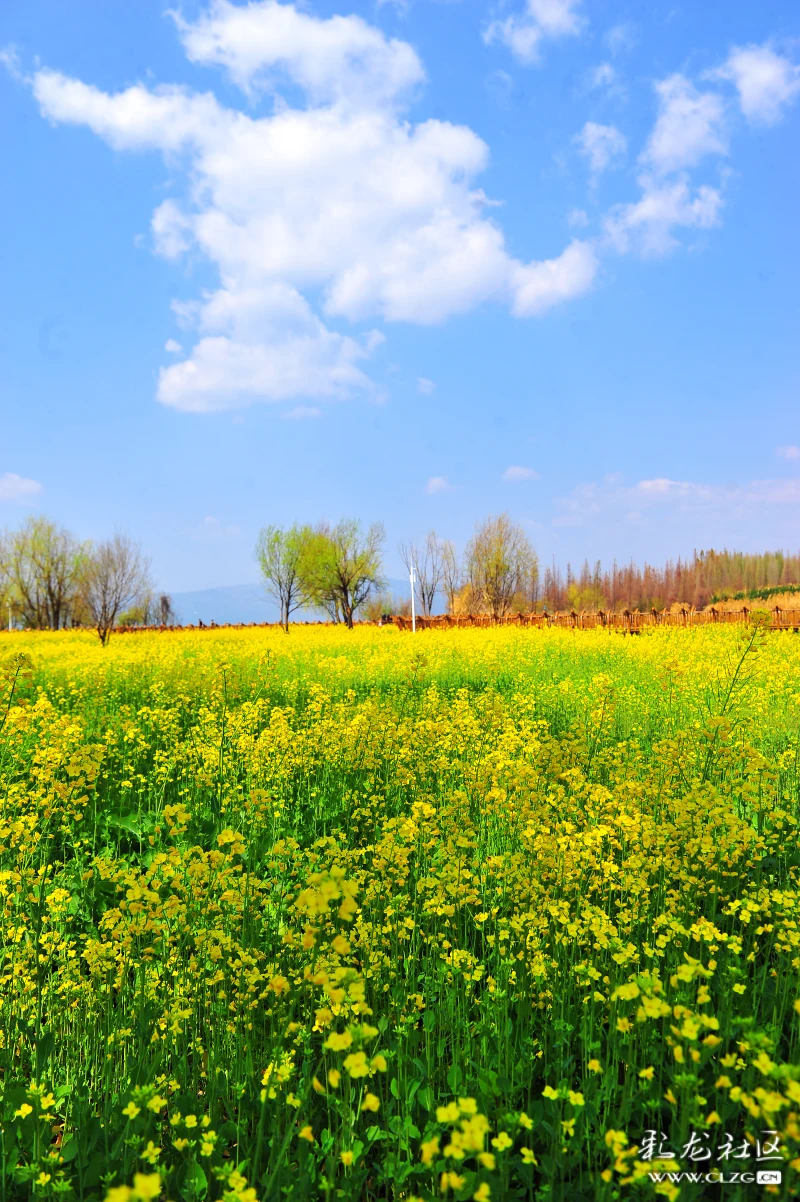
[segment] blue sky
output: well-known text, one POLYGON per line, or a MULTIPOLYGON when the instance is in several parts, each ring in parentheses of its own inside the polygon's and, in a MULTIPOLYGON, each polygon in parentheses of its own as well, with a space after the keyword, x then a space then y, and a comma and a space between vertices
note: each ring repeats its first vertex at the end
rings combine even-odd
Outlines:
POLYGON ((159 585, 178 591, 254 580, 252 549, 260 525, 352 515, 385 521, 389 573, 400 575, 396 544, 431 529, 463 546, 478 518, 504 509, 523 522, 543 559, 662 559, 709 545, 757 549, 800 546, 800 422, 798 353, 800 19, 794 0, 707 0, 699 4, 519 0, 495 6, 469 2, 183 4, 178 13, 150 0, 131 5, 101 0, 9 0, 1 24, 0 123, 7 184, 0 194, 5 237, 0 355, 3 396, 0 526, 43 511, 87 538, 127 529, 150 551, 159 585))

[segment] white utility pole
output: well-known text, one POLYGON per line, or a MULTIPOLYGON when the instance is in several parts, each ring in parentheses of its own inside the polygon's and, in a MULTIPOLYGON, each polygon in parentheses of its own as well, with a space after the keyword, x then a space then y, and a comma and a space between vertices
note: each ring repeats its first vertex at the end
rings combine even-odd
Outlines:
POLYGON ((11 633, 12 629, 11 603, 9 599, 7 602, 8 608, 8 631, 11 633))
POLYGON ((410 569, 410 575, 409 575, 411 594, 412 631, 414 634, 416 630, 415 601, 415 586, 416 580, 413 563, 412 562, 410 569))

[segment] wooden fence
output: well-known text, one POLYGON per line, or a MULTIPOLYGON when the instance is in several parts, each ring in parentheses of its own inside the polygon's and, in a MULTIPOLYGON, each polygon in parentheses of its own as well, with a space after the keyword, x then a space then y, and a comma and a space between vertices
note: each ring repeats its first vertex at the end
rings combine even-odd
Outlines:
MULTIPOLYGON (((767 630, 800 632, 800 609, 787 610, 776 606, 769 611, 744 608, 734 611, 711 609, 699 611, 691 609, 611 612, 603 611, 515 613, 496 618, 489 615, 479 615, 416 617, 417 631, 509 626, 533 628, 556 627, 575 630, 605 629, 609 632, 634 635, 658 627, 675 627, 686 628, 719 624, 745 624, 752 621, 754 614, 768 614, 767 630)), ((147 632, 166 633, 193 631, 280 628, 280 623, 200 623, 195 625, 153 626, 130 626, 114 628, 114 634, 135 634, 147 632)), ((356 625, 392 625, 404 632, 413 630, 411 617, 392 615, 378 622, 356 622, 356 625)), ((304 626, 333 626, 330 622, 295 623, 304 626)))
MULTIPOLYGON (((610 612, 606 611, 512 614, 499 618, 483 615, 418 617, 416 621, 417 629, 441 629, 501 626, 517 626, 539 628, 552 626, 576 630, 603 629, 624 634, 639 634, 644 630, 659 627, 693 627, 720 624, 745 624, 751 622, 754 614, 766 612, 745 607, 740 610, 731 611, 712 608, 700 611, 685 608, 678 611, 664 610, 610 612)), ((768 628, 775 631, 783 630, 800 631, 800 610, 786 610, 776 606, 769 613, 768 628)), ((412 626, 411 618, 394 616, 391 621, 401 629, 410 631, 412 626)))

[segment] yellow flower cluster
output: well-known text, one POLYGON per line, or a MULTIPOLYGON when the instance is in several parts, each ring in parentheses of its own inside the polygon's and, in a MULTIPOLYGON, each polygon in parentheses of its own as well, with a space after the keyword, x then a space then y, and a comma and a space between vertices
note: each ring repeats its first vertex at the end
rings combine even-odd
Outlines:
POLYGON ((81 632, 8 636, 8 651, 30 656, 25 678, 0 705, 0 1053, 4 1084, 0 1120, 15 1161, 6 1169, 16 1186, 110 1202, 172 1197, 251 1202, 319 1196, 490 1199, 533 1196, 544 1185, 576 1199, 609 1199, 648 1186, 647 1132, 677 1157, 691 1137, 714 1158, 730 1135, 743 1162, 774 1143, 790 1190, 800 1163, 800 638, 720 627, 661 630, 631 640, 600 631, 497 629, 401 634, 393 628, 255 630, 116 636, 106 649, 81 632))

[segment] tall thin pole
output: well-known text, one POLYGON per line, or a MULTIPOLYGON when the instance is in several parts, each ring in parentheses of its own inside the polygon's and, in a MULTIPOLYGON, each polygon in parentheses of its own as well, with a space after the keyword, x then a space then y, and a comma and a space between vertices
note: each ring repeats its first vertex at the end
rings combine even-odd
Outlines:
POLYGON ((11 603, 9 599, 7 602, 8 610, 8 631, 11 632, 12 628, 11 603))
POLYGON ((412 633, 415 633, 416 629, 415 602, 415 575, 413 562, 410 568, 409 581, 410 579, 411 602, 412 624, 412 633))

